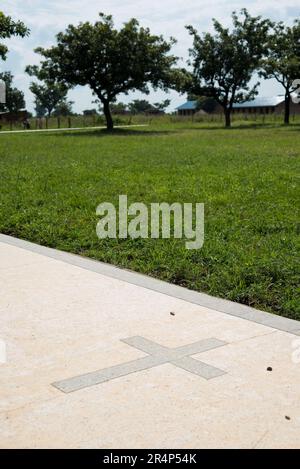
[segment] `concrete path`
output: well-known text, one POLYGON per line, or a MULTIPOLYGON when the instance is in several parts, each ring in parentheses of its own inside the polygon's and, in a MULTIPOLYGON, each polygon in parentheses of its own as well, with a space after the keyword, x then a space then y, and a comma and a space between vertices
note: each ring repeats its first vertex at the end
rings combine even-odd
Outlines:
POLYGON ((0 448, 300 448, 300 323, 268 314, 240 305, 217 299, 97 262, 0 235, 0 363, 0 448))
MULTIPOLYGON (((101 130, 106 129, 106 126, 97 126, 95 127, 83 127, 61 128, 39 129, 18 130, 6 131, 0 131, 0 135, 5 134, 18 134, 29 133, 50 132, 80 131, 97 130, 101 130)), ((147 124, 132 124, 130 125, 118 125, 114 126, 114 129, 122 128, 139 127, 145 127, 149 125, 147 124)))

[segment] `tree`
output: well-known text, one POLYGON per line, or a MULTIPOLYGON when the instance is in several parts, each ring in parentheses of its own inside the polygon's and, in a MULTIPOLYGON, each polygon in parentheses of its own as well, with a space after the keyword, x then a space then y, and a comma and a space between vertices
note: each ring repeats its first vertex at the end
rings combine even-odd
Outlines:
POLYGON ((110 107, 111 109, 111 113, 114 114, 123 114, 127 112, 127 105, 125 103, 121 102, 117 102, 115 103, 111 103, 110 107))
MULTIPOLYGON (((117 102, 115 98, 110 104, 110 111, 112 115, 114 115, 123 114, 127 112, 127 106, 125 103, 121 102, 117 102)), ((104 113, 104 109, 102 104, 100 100, 96 99, 96 100, 92 102, 95 103, 99 105, 98 108, 99 113, 102 114, 104 113)))
POLYGON ((134 114, 153 113, 161 113, 170 105, 171 101, 167 99, 161 102, 159 102, 152 104, 148 101, 143 99, 143 100, 136 99, 131 102, 128 106, 130 113, 134 114))
MULTIPOLYGON (((24 37, 29 34, 29 29, 25 26, 23 22, 19 21, 14 21, 11 17, 7 16, 0 10, 0 39, 4 39, 9 38, 13 36, 17 36, 24 37)), ((5 45, 0 43, 0 57, 2 60, 6 60, 8 49, 5 45)))
POLYGON ((136 99, 129 103, 128 108, 131 114, 141 114, 146 113, 153 109, 153 108, 149 101, 143 99, 143 100, 136 99))
POLYGON ((198 96, 191 94, 188 95, 188 100, 196 101, 197 102, 196 107, 197 107, 197 111, 202 110, 203 110, 208 113, 212 112, 216 109, 217 103, 215 99, 211 97, 203 96, 198 96))
POLYGON ((248 85, 254 71, 259 67, 260 61, 267 49, 267 41, 269 29, 272 24, 269 20, 262 20, 260 16, 252 18, 244 8, 240 13, 240 18, 234 11, 232 15, 233 29, 225 28, 215 19, 213 19, 215 34, 205 33, 201 36, 192 26, 186 26, 193 38, 193 47, 190 51, 191 63, 193 67, 193 79, 188 91, 199 96, 203 95, 214 98, 223 108, 227 127, 231 126, 231 114, 234 103, 250 100, 257 94, 258 82, 251 89, 248 85))
POLYGON ((34 65, 35 66, 28 66, 24 69, 29 75, 35 77, 43 83, 31 82, 29 87, 30 91, 34 94, 35 98, 35 107, 37 114, 43 115, 47 114, 49 118, 53 110, 59 105, 65 102, 68 91, 68 87, 64 84, 55 82, 49 75, 47 76, 38 66, 34 65))
POLYGON ((29 88, 31 92, 35 95, 35 107, 39 109, 45 109, 47 114, 49 118, 52 112, 59 104, 63 102, 66 97, 68 91, 64 85, 56 83, 47 83, 43 85, 38 83, 32 82, 29 88))
POLYGON ((130 91, 138 90, 149 94, 149 83, 155 88, 177 87, 183 72, 172 67, 177 63, 177 58, 169 54, 172 45, 176 42, 172 37, 168 43, 160 36, 151 35, 149 28, 140 27, 136 19, 129 20, 120 30, 114 28, 112 16, 107 16, 101 13, 100 18, 96 23, 92 24, 88 22, 81 23, 77 26, 69 25, 65 32, 57 34, 57 44, 49 49, 39 48, 35 50, 42 55, 41 71, 47 76, 51 75, 53 79, 72 87, 78 85, 89 85, 93 92, 102 103, 108 130, 113 129, 113 122, 110 109, 110 105, 121 92, 126 94, 130 91))
POLYGON ((47 111, 37 99, 35 99, 35 113, 37 117, 44 117, 47 113, 47 111))
POLYGON ((24 93, 13 86, 13 75, 9 72, 0 73, 0 80, 4 80, 6 87, 6 100, 5 104, 0 104, 0 111, 7 111, 11 113, 15 113, 25 108, 24 93))
POLYGON ((93 108, 94 109, 88 109, 83 111, 83 115, 86 116, 91 116, 95 115, 96 117, 97 113, 97 110, 93 108))
POLYGON ((291 94, 297 90, 297 86, 292 83, 296 80, 300 78, 300 21, 297 19, 292 27, 287 27, 281 22, 275 25, 274 30, 269 39, 269 49, 267 57, 262 60, 262 69, 259 74, 265 78, 274 78, 285 88, 285 104, 284 123, 289 125, 291 94))
POLYGON ((217 103, 215 99, 211 97, 207 97, 201 96, 203 97, 199 97, 198 100, 199 109, 204 111, 208 113, 210 113, 214 112, 217 106, 217 103))
POLYGON ((74 103, 75 102, 71 101, 64 100, 62 101, 56 105, 53 114, 55 116, 69 116, 73 115, 72 107, 74 103))
POLYGON ((171 103, 170 99, 167 99, 161 102, 158 102, 153 104, 154 110, 155 111, 159 113, 164 113, 166 109, 171 103))

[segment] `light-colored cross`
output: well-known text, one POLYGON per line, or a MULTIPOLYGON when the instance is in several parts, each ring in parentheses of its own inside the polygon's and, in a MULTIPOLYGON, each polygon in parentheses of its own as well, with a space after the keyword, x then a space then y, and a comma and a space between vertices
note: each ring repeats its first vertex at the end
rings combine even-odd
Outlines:
POLYGON ((226 345, 226 342, 213 338, 206 339, 187 345, 174 348, 165 347, 143 337, 137 336, 128 338, 121 341, 140 350, 148 354, 147 356, 118 365, 74 377, 53 383, 56 388, 66 393, 72 392, 95 385, 136 372, 149 369, 163 364, 170 363, 189 372, 200 376, 206 379, 216 378, 226 373, 226 372, 213 366, 207 364, 191 357, 193 355, 226 345))

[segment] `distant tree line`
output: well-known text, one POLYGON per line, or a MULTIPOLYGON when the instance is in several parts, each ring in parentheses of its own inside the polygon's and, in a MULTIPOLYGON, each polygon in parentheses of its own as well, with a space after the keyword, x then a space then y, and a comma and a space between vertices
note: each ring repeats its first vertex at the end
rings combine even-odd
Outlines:
MULTIPOLYGON (((213 18, 213 33, 199 33, 192 25, 186 26, 194 42, 189 52, 188 68, 178 68, 178 58, 170 53, 176 41, 173 37, 166 41, 162 36, 151 34, 149 28, 141 27, 136 19, 131 19, 119 29, 115 28, 112 16, 100 13, 99 20, 93 24, 86 22, 68 26, 66 30, 56 35, 56 44, 49 48, 40 47, 34 50, 42 56, 40 66, 26 66, 26 72, 35 79, 29 86, 35 97, 35 111, 38 116, 67 115, 72 113, 72 102, 67 100, 68 91, 78 85, 90 87, 106 119, 107 129, 113 130, 113 115, 119 113, 162 113, 170 104, 169 100, 152 104, 145 100, 135 100, 127 105, 116 100, 119 95, 139 91, 149 95, 150 87, 167 91, 171 89, 187 94, 197 100, 199 108, 210 111, 218 104, 223 108, 226 126, 230 127, 233 105, 253 99, 258 93, 259 82, 249 86, 254 73, 261 77, 275 79, 283 86, 285 93, 285 108, 284 123, 289 124, 291 95, 298 90, 294 80, 300 79, 300 19, 295 20, 293 26, 286 26, 282 22, 276 23, 258 16, 252 17, 245 8, 238 13, 232 12, 232 28, 225 27, 213 18)), ((0 40, 15 35, 23 37, 30 33, 23 23, 14 21, 0 12, 0 40)), ((7 71, 0 76, 7 83, 8 97, 7 102, 1 109, 15 110, 24 107, 24 95, 12 85, 13 76, 7 71)), ((0 58, 6 59, 7 48, 0 43, 0 58)), ((83 111, 87 115, 97 110, 83 111)))
MULTIPOLYGON (((139 114, 157 114, 164 113, 166 109, 172 102, 168 99, 162 101, 151 104, 148 100, 142 99, 136 99, 131 102, 127 104, 122 102, 115 101, 110 104, 110 110, 112 115, 125 114, 130 114, 134 115, 139 114)), ((100 113, 103 114, 103 107, 100 102, 97 100, 93 102, 99 103, 99 107, 97 112, 97 109, 92 109, 83 111, 84 115, 88 115, 100 113)))

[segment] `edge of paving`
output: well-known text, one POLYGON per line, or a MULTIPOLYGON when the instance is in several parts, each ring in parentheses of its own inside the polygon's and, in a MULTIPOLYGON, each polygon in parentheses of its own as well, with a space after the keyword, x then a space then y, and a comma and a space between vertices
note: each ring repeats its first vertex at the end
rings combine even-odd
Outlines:
POLYGON ((149 276, 124 269, 105 263, 99 261, 36 244, 31 242, 5 235, 0 233, 0 242, 8 244, 20 248, 91 271, 120 280, 173 297, 230 315, 254 322, 282 331, 294 334, 300 336, 300 321, 295 320, 279 316, 266 312, 258 310, 248 306, 227 300, 215 297, 156 279, 149 276))

